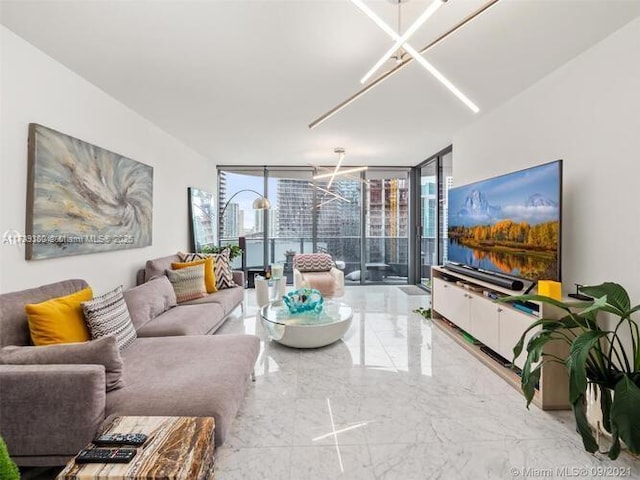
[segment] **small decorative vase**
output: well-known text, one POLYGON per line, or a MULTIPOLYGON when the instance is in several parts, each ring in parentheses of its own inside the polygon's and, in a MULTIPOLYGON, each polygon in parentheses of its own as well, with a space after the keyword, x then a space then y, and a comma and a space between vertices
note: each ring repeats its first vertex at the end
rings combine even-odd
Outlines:
POLYGON ((307 312, 312 312, 319 314, 323 308, 323 298, 319 291, 315 289, 302 288, 297 290, 293 291, 282 297, 284 302, 291 314, 307 312))

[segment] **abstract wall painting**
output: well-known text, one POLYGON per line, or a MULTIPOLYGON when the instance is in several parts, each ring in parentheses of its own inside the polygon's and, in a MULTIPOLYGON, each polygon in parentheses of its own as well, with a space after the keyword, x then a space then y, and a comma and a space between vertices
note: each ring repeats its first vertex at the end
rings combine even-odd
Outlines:
POLYGON ((29 124, 29 135, 26 234, 26 259, 41 259, 142 247, 152 245, 153 183, 153 168, 131 159, 38 124, 29 124))

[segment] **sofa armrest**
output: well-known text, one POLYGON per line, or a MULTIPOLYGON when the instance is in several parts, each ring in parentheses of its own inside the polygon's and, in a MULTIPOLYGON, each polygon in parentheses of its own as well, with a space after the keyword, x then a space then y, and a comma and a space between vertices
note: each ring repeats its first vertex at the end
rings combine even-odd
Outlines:
POLYGON ((297 289, 296 290, 301 288, 308 287, 308 285, 304 282, 302 274, 299 270, 294 268, 293 271, 293 277, 294 289, 297 289))
POLYGON ((335 284, 336 286, 334 296, 342 296, 344 293, 344 272, 334 266, 330 271, 330 273, 334 279, 335 284))
POLYGON ((0 365, 0 434, 4 439, 12 456, 18 460, 22 456, 74 456, 83 447, 92 440, 105 417, 106 391, 105 367, 101 365, 79 365, 0 365))
POLYGON ((146 275, 145 269, 139 269, 136 273, 136 286, 142 285, 142 284, 146 282, 145 274, 146 275))
POLYGON ((233 281, 238 285, 244 288, 245 286, 244 272, 239 270, 233 270, 232 273, 233 277, 233 281))

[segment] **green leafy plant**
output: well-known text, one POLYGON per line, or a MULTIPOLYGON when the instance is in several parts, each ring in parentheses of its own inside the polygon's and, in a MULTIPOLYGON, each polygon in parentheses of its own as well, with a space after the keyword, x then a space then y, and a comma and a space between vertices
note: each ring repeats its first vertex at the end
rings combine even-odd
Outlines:
POLYGON ((243 254, 243 249, 236 245, 230 245, 218 246, 208 245, 201 248, 201 253, 211 254, 215 254, 220 253, 227 248, 230 252, 229 256, 231 260, 243 254))
POLYGON ((415 308, 414 312, 419 314, 423 316, 424 318, 431 319, 432 317, 432 312, 431 308, 426 308, 420 307, 416 309, 415 308))
POLYGON ((20 475, 19 470, 15 463, 11 459, 4 440, 0 436, 0 479, 7 480, 20 480, 20 475))
POLYGON ((631 316, 640 309, 640 305, 632 306, 627 291, 617 283, 607 282, 596 286, 581 286, 579 292, 594 298, 589 302, 562 302, 546 296, 534 295, 515 296, 503 298, 503 302, 518 300, 537 301, 557 307, 565 313, 560 319, 540 319, 532 323, 513 349, 515 359, 526 349, 527 357, 522 372, 521 386, 529 407, 540 379, 542 365, 549 362, 560 362, 566 366, 569 376, 569 399, 575 416, 576 424, 586 450, 592 453, 598 451, 599 447, 587 419, 586 392, 589 385, 599 390, 604 429, 611 434, 612 441, 607 454, 612 459, 617 459, 623 441, 631 453, 640 454, 640 336, 638 324, 631 316), (569 347, 568 357, 562 358, 543 352, 544 346, 551 341, 566 342, 569 347), (606 312, 616 318, 612 331, 600 327, 596 317, 599 312, 606 312), (533 329, 537 329, 524 347, 525 336, 533 329), (631 337, 626 341, 620 337, 627 334, 631 337))

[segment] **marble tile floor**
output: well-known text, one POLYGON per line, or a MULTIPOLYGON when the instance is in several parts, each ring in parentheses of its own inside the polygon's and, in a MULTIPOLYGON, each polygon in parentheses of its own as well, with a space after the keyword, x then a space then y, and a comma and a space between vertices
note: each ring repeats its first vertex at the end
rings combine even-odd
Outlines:
POLYGON ((342 300, 354 308, 353 324, 343 340, 321 349, 297 350, 282 346, 266 338, 259 320, 254 291, 249 291, 246 310, 229 319, 219 333, 252 333, 262 337, 261 351, 256 367, 256 381, 249 386, 246 397, 224 445, 217 449, 216 480, 255 479, 275 480, 386 479, 390 480, 556 478, 607 478, 602 472, 608 467, 623 468, 610 478, 640 478, 640 461, 624 455, 616 463, 584 452, 570 412, 544 412, 533 406, 527 410, 522 396, 426 320, 412 312, 415 308, 429 305, 429 296, 408 296, 395 286, 348 287, 342 300))
MULTIPOLYGON (((319 349, 299 350, 285 347, 267 339, 259 319, 254 290, 248 290, 245 312, 238 311, 221 327, 219 334, 251 333, 263 338, 256 368, 256 381, 251 383, 225 443, 216 450, 216 480, 324 480, 337 479, 442 480, 541 478, 640 478, 640 461, 625 455, 615 462, 586 453, 574 428, 572 412, 544 412, 533 406, 527 411, 523 397, 429 322, 413 312, 415 308, 429 305, 429 296, 406 295, 396 286, 348 287, 342 300, 354 308, 353 324, 341 342, 319 349), (603 475, 601 469, 620 467, 616 475, 603 475)), ((49 473, 26 476, 31 479, 54 478, 49 473)))

